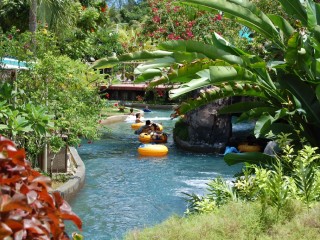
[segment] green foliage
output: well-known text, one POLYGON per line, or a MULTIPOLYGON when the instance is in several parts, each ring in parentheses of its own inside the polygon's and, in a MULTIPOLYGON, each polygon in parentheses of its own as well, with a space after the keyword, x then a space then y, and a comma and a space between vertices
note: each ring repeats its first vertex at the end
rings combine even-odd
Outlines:
POLYGON ((28 29, 28 21, 27 21, 29 13, 29 6, 27 2, 28 1, 16 0, 4 0, 0 2, 0 28, 2 28, 5 32, 11 30, 12 26, 19 26, 20 30, 24 31, 28 29))
MULTIPOLYGON (((35 65, 32 72, 25 72, 21 78, 18 86, 25 91, 27 98, 33 102, 42 105, 46 105, 50 114, 54 116, 55 127, 52 131, 52 134, 66 134, 72 141, 79 136, 81 136, 91 139, 97 138, 97 128, 98 116, 102 103, 99 98, 94 84, 102 80, 102 78, 92 70, 90 71, 87 66, 78 61, 74 61, 65 56, 55 57, 49 53, 35 65)), ((70 143, 67 138, 67 142, 70 143)))
MULTIPOLYGON (((305 5, 298 0, 293 4, 289 1, 278 1, 282 6, 281 15, 269 15, 263 12, 255 5, 247 1, 211 1, 189 0, 180 2, 188 6, 197 7, 202 10, 212 13, 223 11, 225 17, 232 19, 248 27, 265 38, 262 48, 262 52, 257 54, 249 49, 248 53, 236 47, 216 33, 212 35, 206 44, 199 41, 182 40, 172 41, 159 45, 160 50, 166 51, 161 55, 149 53, 149 61, 139 67, 137 74, 141 74, 140 81, 158 79, 152 82, 153 86, 159 84, 180 84, 179 88, 172 89, 168 95, 172 98, 177 98, 192 91, 206 87, 206 91, 194 99, 187 100, 181 107, 181 114, 186 113, 217 99, 233 96, 250 96, 255 97, 265 105, 252 110, 244 110, 240 119, 254 118, 257 122, 254 132, 256 137, 265 137, 271 134, 276 135, 281 132, 290 133, 295 140, 304 137, 313 146, 320 146, 320 118, 320 104, 317 92, 320 74, 318 66, 319 44, 319 25, 317 16, 319 5, 310 1, 305 5), (299 18, 297 24, 291 26, 292 20, 283 18, 287 14, 299 18)), ((97 62, 97 66, 101 67, 122 61, 145 60, 143 51, 124 55, 97 62)))
POLYGON ((186 126, 186 123, 180 119, 180 120, 176 122, 175 127, 173 131, 173 134, 178 137, 182 140, 187 141, 189 140, 189 135, 188 130, 186 126))

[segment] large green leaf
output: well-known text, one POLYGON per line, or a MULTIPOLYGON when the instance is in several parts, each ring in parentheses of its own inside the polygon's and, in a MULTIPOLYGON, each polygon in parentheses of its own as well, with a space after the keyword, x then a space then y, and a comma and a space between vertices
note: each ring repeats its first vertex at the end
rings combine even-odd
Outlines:
POLYGON ((146 70, 136 78, 135 82, 137 83, 141 82, 150 81, 148 80, 152 79, 157 76, 160 76, 162 72, 160 69, 148 69, 146 70))
POLYGON ((304 26, 307 26, 308 22, 308 19, 306 11, 302 4, 300 0, 278 0, 281 4, 283 8, 286 13, 295 17, 299 19, 304 26))
POLYGON ((320 84, 318 84, 318 86, 316 88, 316 95, 319 102, 320 102, 320 84))
POLYGON ((233 81, 245 81, 249 82, 256 83, 258 84, 257 77, 255 74, 244 68, 239 67, 235 66, 212 66, 209 68, 210 72, 210 79, 212 83, 230 82, 233 81))
POLYGON ((320 103, 318 99, 317 98, 315 91, 310 84, 305 83, 302 81, 292 76, 291 78, 285 79, 279 79, 279 83, 280 83, 282 88, 289 90, 299 101, 301 103, 301 107, 306 111, 306 116, 310 123, 320 126, 320 103))
POLYGON ((185 84, 182 84, 178 89, 174 89, 169 92, 169 96, 170 98, 174 98, 182 95, 189 92, 200 88, 206 86, 210 85, 210 81, 208 78, 204 77, 202 78, 193 79, 192 81, 191 81, 185 84))
POLYGON ((317 20, 317 24, 319 27, 320 23, 320 3, 314 3, 315 5, 315 13, 317 20))
POLYGON ((230 153, 225 155, 224 157, 224 161, 229 165, 234 165, 240 163, 244 163, 244 162, 252 164, 272 164, 275 160, 275 158, 269 155, 258 152, 249 152, 245 153, 230 153))
MULTIPOLYGON (((224 84, 222 85, 218 85, 205 90, 204 92, 200 94, 198 98, 194 99, 189 99, 181 105, 180 110, 181 113, 184 114, 201 106, 205 105, 218 99, 235 96, 246 96, 255 97, 263 99, 267 98, 266 97, 263 92, 262 92, 258 89, 249 85, 250 84, 243 84, 243 87, 235 87, 234 85, 228 84, 224 84)), ((238 84, 236 85, 240 85, 242 84, 238 84)), ((172 92, 173 90, 169 91, 172 92)))
POLYGON ((272 20, 273 24, 280 28, 285 36, 288 38, 293 34, 294 30, 294 29, 287 20, 282 17, 277 15, 269 14, 268 17, 272 20))
POLYGON ((161 58, 168 56, 172 56, 173 54, 174 53, 170 52, 158 50, 159 51, 154 51, 152 52, 148 51, 144 51, 131 53, 125 54, 118 57, 112 57, 100 59, 93 63, 92 68, 97 69, 112 67, 119 63, 123 61, 143 61, 152 59, 161 58))
POLYGON ((256 101, 254 102, 242 102, 231 104, 233 105, 226 106, 219 110, 219 114, 220 114, 239 113, 251 110, 252 109, 260 107, 266 107, 271 105, 267 103, 262 101, 256 101))
POLYGON ((237 122, 240 122, 246 120, 254 120, 258 119, 261 115, 268 114, 273 114, 275 113, 277 109, 273 107, 256 107, 258 108, 253 108, 248 111, 242 113, 238 119, 237 118, 237 122))
POLYGON ((217 0, 213 1, 207 0, 181 0, 182 3, 194 6, 207 11, 219 10, 224 12, 225 16, 231 16, 232 18, 236 17, 238 22, 258 32, 264 36, 269 40, 275 42, 273 43, 283 50, 284 47, 283 43, 281 40, 279 33, 276 28, 268 17, 262 12, 253 4, 247 1, 229 0, 217 0))
POLYGON ((165 57, 153 60, 143 64, 138 65, 134 71, 134 74, 140 74, 145 72, 145 71, 149 69, 153 69, 167 67, 171 66, 175 61, 176 60, 172 57, 169 57, 167 56, 165 57))
POLYGON ((272 134, 275 136, 279 136, 280 133, 290 134, 290 138, 294 140, 298 140, 298 135, 297 135, 295 130, 294 130, 293 126, 290 125, 285 123, 277 123, 273 122, 269 127, 265 128, 264 127, 264 132, 260 132, 260 136, 265 137, 267 137, 267 134, 272 134))
POLYGON ((306 9, 308 21, 308 26, 310 29, 314 28, 317 24, 317 18, 315 5, 313 1, 309 0, 307 0, 305 4, 306 4, 306 9))
POLYGON ((261 137, 261 133, 265 133, 270 127, 274 120, 274 118, 268 114, 264 115, 263 115, 257 120, 254 131, 255 137, 257 138, 261 137))
MULTIPOLYGON (((203 70, 207 69, 211 66, 218 65, 216 66, 226 65, 227 63, 223 61, 215 61, 208 59, 199 59, 190 63, 182 64, 175 64, 170 67, 170 70, 167 75, 163 76, 159 79, 155 81, 150 83, 153 86, 166 83, 186 83, 192 80, 193 79, 198 78, 198 76, 202 77, 197 73, 203 70)), ((209 78, 209 74, 205 76, 209 78)))
POLYGON ((194 52, 200 53, 213 60, 220 59, 221 59, 230 63, 233 63, 242 65, 243 61, 240 57, 235 55, 236 51, 234 50, 230 47, 225 46, 214 37, 213 36, 213 40, 214 40, 212 44, 207 44, 195 41, 190 40, 184 41, 182 40, 165 42, 158 45, 159 48, 167 51, 194 52))

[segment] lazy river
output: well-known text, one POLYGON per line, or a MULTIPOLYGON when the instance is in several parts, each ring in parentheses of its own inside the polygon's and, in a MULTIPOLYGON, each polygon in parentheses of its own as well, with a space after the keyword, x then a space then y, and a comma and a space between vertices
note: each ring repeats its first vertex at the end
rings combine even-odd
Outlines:
MULTIPOLYGON (((206 187, 206 183, 210 180, 219 176, 230 179, 241 169, 242 165, 227 166, 222 157, 212 154, 203 154, 186 152, 176 147, 172 139, 172 131, 175 121, 169 119, 170 111, 164 110, 145 113, 145 118, 160 123, 164 126, 164 131, 170 134, 167 145, 169 152, 166 157, 139 157, 137 150, 139 146, 138 136, 133 133, 130 121, 122 122, 109 125, 110 131, 105 131, 101 139, 90 144, 85 142, 77 149, 86 167, 86 181, 84 187, 70 203, 74 212, 80 216, 83 222, 83 236, 87 239, 122 239, 127 231, 154 225, 163 221, 174 214, 182 216, 186 209, 187 204, 184 193, 191 193, 204 194, 206 187)), ((72 231, 78 231, 72 226, 68 224, 68 228, 72 231)))

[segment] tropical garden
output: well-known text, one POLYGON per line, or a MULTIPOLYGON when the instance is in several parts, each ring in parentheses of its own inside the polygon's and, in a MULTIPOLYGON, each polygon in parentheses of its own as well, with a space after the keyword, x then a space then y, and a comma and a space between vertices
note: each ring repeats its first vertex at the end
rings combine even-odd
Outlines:
MULTIPOLYGON (((0 2, 0 59, 11 57, 27 63, 28 70, 21 70, 1 81, 0 101, 1 197, 1 238, 8 239, 49 238, 58 239, 69 239, 65 232, 64 220, 72 220, 81 230, 81 221, 59 194, 50 194, 50 178, 44 176, 33 169, 39 167, 38 157, 47 145, 56 153, 65 145, 77 146, 81 139, 95 139, 99 137, 99 117, 106 100, 100 97, 97 86, 106 80, 96 69, 116 66, 123 61, 144 61, 135 70, 138 82, 149 82, 150 87, 164 84, 180 86, 169 92, 169 97, 180 101, 179 114, 186 114, 215 100, 239 96, 251 97, 254 101, 229 105, 220 110, 219 114, 238 114, 238 121, 255 120, 254 135, 275 142, 279 149, 271 155, 260 153, 226 154, 224 159, 229 165, 245 163, 242 171, 231 184, 220 178, 215 179, 208 184, 208 193, 203 196, 192 194, 186 196, 189 204, 185 217, 174 217, 154 228, 129 233, 127 239, 277 239, 281 238, 308 239, 319 237, 320 156, 320 3, 316 0, 242 1, 238 0, 138 1, 14 1, 0 2), (197 90, 201 90, 196 98, 189 98, 188 94, 197 90)), ((75 233, 73 238, 82 237, 75 233)))

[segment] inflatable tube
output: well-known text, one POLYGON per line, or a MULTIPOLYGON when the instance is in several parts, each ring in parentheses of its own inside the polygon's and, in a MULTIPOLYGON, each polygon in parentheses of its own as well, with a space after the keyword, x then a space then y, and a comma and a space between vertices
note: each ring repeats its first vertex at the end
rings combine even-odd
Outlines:
POLYGON ((241 144, 238 146, 238 150, 241 152, 259 152, 261 151, 261 147, 258 145, 251 145, 245 144, 241 144))
POLYGON ((151 135, 147 133, 141 133, 139 136, 139 141, 142 143, 150 143, 152 139, 151 140, 151 135))
POLYGON ((140 128, 142 126, 146 124, 143 122, 139 122, 141 123, 133 123, 131 126, 132 129, 136 130, 140 128))
POLYGON ((149 109, 143 109, 144 112, 151 112, 151 110, 149 109))
POLYGON ((158 140, 157 138, 155 139, 154 140, 151 136, 151 142, 156 143, 167 143, 167 139, 168 137, 166 133, 163 133, 158 140))
POLYGON ((138 153, 143 156, 163 156, 167 155, 168 151, 168 149, 165 145, 159 144, 141 144, 138 149, 138 153))
POLYGON ((141 143, 167 143, 167 134, 163 133, 159 138, 154 139, 153 136, 148 133, 141 133, 138 138, 141 143))

